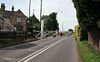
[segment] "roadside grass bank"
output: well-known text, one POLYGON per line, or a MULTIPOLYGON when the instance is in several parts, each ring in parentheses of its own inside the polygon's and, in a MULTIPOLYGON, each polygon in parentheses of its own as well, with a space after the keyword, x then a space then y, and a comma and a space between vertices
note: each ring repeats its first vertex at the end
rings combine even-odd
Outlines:
POLYGON ((89 41, 78 41, 78 49, 81 61, 82 62, 100 62, 100 52, 97 51, 92 48, 92 46, 87 42, 89 41))

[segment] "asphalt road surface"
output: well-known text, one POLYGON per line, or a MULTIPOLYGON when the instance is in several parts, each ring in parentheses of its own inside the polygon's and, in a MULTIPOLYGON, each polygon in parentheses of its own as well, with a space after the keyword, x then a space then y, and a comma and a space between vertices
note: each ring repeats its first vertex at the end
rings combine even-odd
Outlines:
POLYGON ((67 37, 58 37, 54 38, 52 37, 50 38, 37 41, 24 44, 10 47, 2 49, 0 49, 0 62, 79 62, 77 50, 76 43, 73 37, 74 36, 71 36, 67 37))

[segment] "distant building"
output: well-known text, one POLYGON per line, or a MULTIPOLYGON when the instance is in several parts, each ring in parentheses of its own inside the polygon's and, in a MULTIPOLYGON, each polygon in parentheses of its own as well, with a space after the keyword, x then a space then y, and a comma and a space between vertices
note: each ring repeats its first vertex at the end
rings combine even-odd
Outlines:
POLYGON ((12 31, 14 27, 15 29, 16 27, 16 31, 26 31, 26 25, 27 21, 26 23, 27 18, 20 9, 16 11, 14 11, 14 6, 12 6, 12 10, 11 11, 7 10, 5 10, 5 4, 3 3, 1 3, 0 14, 0 30, 2 30, 9 31, 7 30, 12 31))

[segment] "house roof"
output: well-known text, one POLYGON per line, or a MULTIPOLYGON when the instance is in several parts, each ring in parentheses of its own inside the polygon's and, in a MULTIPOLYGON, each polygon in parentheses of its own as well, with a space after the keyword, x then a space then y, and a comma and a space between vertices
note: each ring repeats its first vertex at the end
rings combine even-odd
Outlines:
POLYGON ((20 9, 16 11, 13 11, 5 10, 2 15, 4 16, 2 17, 9 18, 13 16, 16 16, 23 17, 27 18, 22 12, 20 9))
POLYGON ((13 14, 14 16, 14 12, 6 10, 3 12, 3 17, 7 17, 8 18, 12 16, 13 14))
POLYGON ((20 9, 16 11, 15 14, 16 16, 25 17, 26 17, 20 9))

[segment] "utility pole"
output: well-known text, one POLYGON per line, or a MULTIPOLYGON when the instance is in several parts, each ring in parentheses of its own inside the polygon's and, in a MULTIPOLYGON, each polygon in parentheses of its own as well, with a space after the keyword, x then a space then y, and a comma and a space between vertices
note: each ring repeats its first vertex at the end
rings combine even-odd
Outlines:
POLYGON ((44 33, 43 29, 44 25, 44 21, 42 19, 42 0, 41 0, 40 7, 40 16, 41 28, 41 40, 43 37, 43 31, 44 33))

